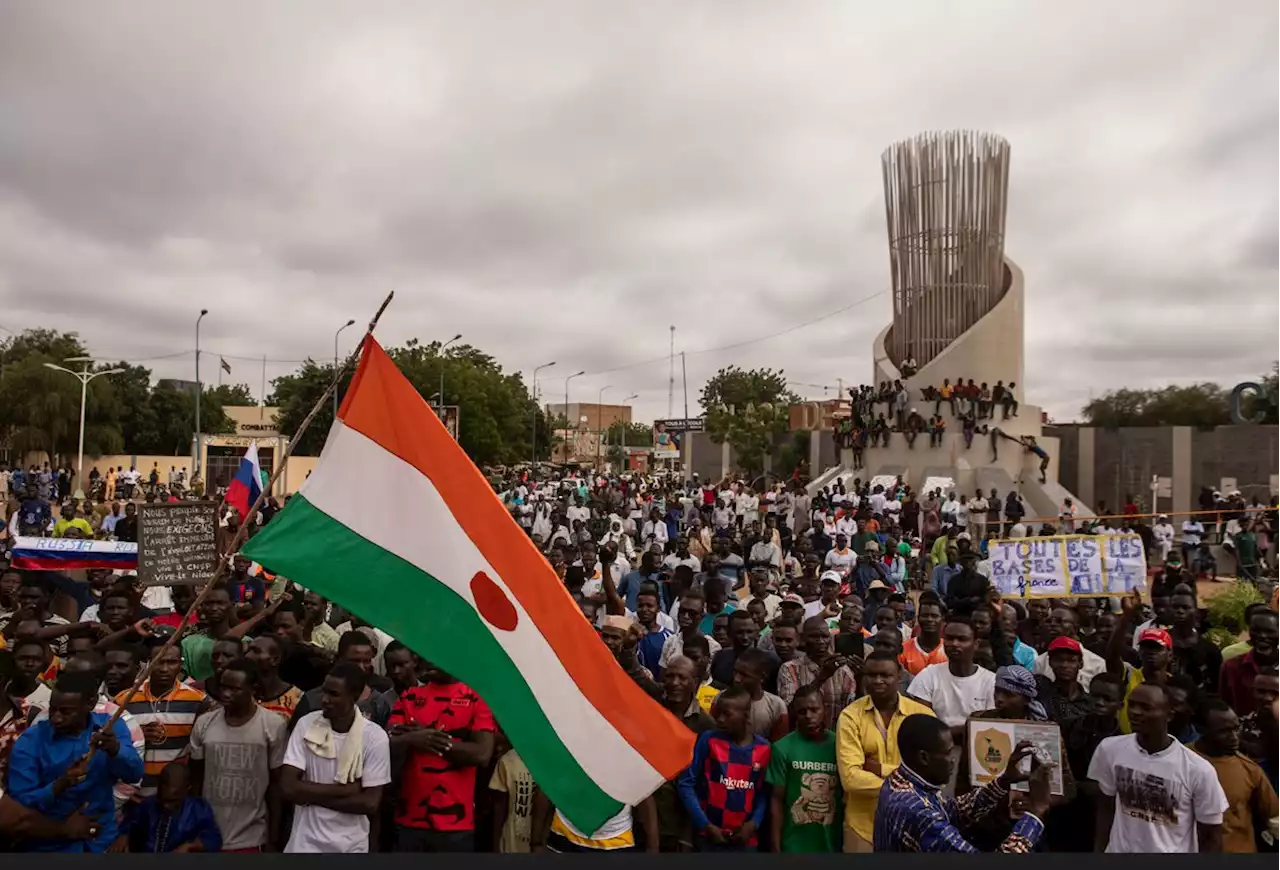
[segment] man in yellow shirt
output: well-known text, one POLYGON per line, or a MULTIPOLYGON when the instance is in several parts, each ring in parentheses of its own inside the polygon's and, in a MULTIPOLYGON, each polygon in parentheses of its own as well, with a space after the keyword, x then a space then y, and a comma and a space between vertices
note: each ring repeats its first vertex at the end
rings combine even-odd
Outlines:
POLYGON ((62 507, 61 517, 55 524, 53 534, 54 538, 73 537, 82 537, 88 539, 93 539, 93 530, 87 520, 82 517, 77 516, 76 509, 73 504, 69 503, 62 507), (72 535, 67 533, 73 529, 72 535))
POLYGON ((837 765, 845 794, 844 852, 872 853, 873 832, 877 802, 883 781, 901 762, 897 738, 899 728, 906 717, 913 714, 935 715, 929 707, 899 693, 899 664, 894 653, 877 651, 866 657, 863 670, 863 686, 866 694, 841 711, 836 728, 836 751, 837 765))

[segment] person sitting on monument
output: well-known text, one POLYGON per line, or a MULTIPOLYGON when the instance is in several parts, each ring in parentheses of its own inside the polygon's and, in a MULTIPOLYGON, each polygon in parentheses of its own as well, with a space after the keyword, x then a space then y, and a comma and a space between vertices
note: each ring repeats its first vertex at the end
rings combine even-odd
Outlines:
POLYGON ((1008 419, 1010 416, 1017 417, 1018 403, 1014 394, 1014 390, 1016 383, 1011 381, 1007 388, 1003 392, 1002 397, 1003 419, 1008 419))
POLYGON ((946 423, 941 414, 937 413, 929 420, 927 426, 930 437, 930 447, 941 447, 946 429, 946 423))
POLYGON ((912 408, 906 419, 904 434, 909 448, 913 448, 914 443, 916 439, 926 426, 924 418, 920 415, 917 409, 912 408))

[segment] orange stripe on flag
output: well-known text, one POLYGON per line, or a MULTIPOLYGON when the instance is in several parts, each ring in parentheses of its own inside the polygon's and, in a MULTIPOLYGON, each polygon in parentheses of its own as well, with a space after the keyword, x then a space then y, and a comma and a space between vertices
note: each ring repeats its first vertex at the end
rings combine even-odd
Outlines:
POLYGON ((466 534, 520 602, 579 689, 634 749, 669 780, 690 763, 693 735, 681 722, 646 695, 617 665, 541 553, 514 522, 486 479, 448 432, 434 412, 371 335, 365 341, 361 362, 339 412, 343 423, 417 469, 431 481, 466 534))

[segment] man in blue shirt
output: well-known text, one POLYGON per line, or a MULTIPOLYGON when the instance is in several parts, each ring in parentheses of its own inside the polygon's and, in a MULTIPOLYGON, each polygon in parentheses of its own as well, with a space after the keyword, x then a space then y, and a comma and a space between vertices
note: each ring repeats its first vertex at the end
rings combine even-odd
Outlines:
POLYGON ((50 700, 47 718, 28 728, 15 743, 9 761, 8 796, 26 807, 52 819, 67 819, 79 809, 98 820, 91 840, 33 839, 26 843, 28 851, 105 853, 118 834, 112 790, 118 782, 131 783, 141 780, 145 769, 123 721, 116 721, 111 729, 106 728, 110 715, 91 712, 99 697, 95 677, 82 673, 66 673, 59 678, 50 700))
POLYGON ((914 714, 903 719, 897 735, 902 763, 885 779, 879 795, 874 824, 874 848, 875 852, 974 853, 980 851, 964 837, 978 823, 995 813, 1008 812, 1006 800, 1013 785, 1030 780, 1026 803, 1027 809, 1013 819, 1012 831, 995 851, 1009 853, 1030 853, 1045 833, 1041 818, 1049 807, 1049 768, 1034 761, 1031 775, 1018 769, 1022 760, 1034 754, 1033 744, 1023 741, 1014 748, 1004 772, 993 781, 956 799, 942 793, 954 773, 953 742, 950 727, 932 715, 914 714))
MULTIPOLYGON (((627 609, 633 612, 637 610, 637 598, 639 594, 641 584, 645 582, 651 582, 661 591, 663 587, 662 577, 657 565, 657 555, 650 550, 645 550, 641 556, 639 567, 623 577, 618 587, 618 592, 625 600, 627 609)), ((666 604, 664 599, 659 605, 665 610, 666 604)))
POLYGON ((661 676, 661 654, 666 641, 674 632, 661 626, 658 622, 659 606, 659 596, 657 592, 646 589, 643 593, 638 593, 636 606, 632 608, 635 612, 637 621, 646 632, 637 645, 636 653, 641 665, 648 669, 656 680, 661 676))

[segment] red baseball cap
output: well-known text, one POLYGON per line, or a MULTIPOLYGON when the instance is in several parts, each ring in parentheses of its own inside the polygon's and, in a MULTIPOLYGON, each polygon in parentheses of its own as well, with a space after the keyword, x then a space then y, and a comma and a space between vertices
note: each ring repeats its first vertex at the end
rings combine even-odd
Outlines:
POLYGON ((1047 648, 1050 654, 1055 651, 1062 650, 1070 651, 1082 656, 1082 646, 1076 639, 1064 636, 1060 636, 1052 641, 1047 648))
POLYGON ((1167 649, 1171 649, 1173 645, 1171 635, 1165 629, 1154 627, 1149 627, 1141 631, 1138 638, 1138 643, 1151 642, 1155 642, 1160 644, 1167 649))

